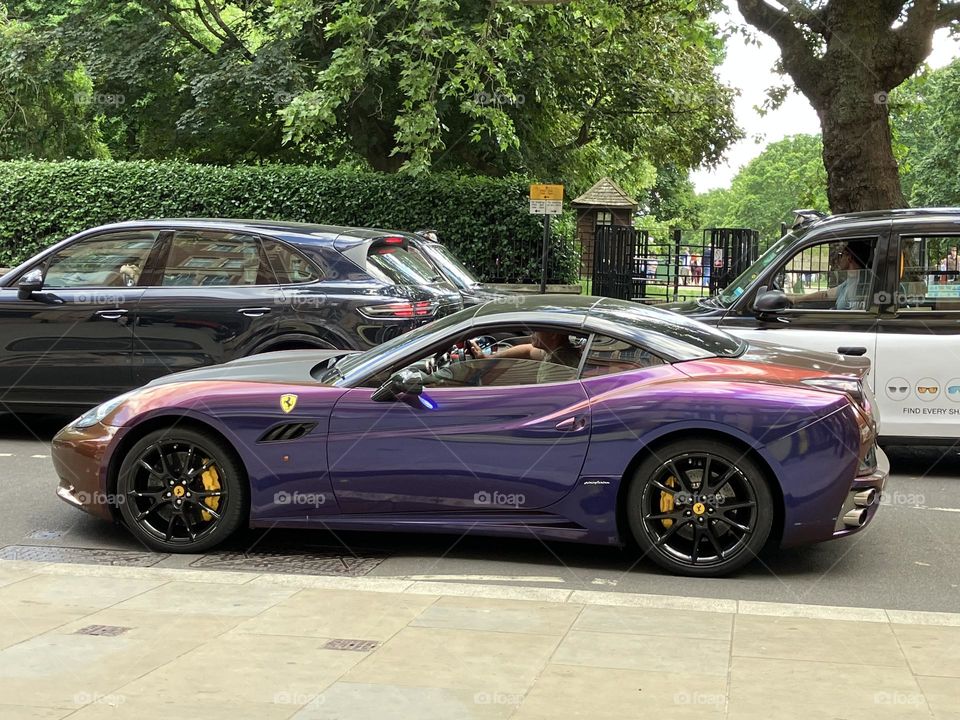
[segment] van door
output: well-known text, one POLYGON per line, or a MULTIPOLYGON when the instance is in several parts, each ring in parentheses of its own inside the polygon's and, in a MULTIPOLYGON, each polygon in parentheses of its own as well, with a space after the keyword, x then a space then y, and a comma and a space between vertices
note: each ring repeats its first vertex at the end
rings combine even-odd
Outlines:
POLYGON ((875 367, 876 395, 881 417, 880 434, 888 442, 895 438, 954 439, 960 438, 960 261, 957 251, 960 239, 955 225, 939 228, 926 227, 916 232, 905 230, 896 236, 897 258, 897 283, 892 305, 880 315, 875 367))

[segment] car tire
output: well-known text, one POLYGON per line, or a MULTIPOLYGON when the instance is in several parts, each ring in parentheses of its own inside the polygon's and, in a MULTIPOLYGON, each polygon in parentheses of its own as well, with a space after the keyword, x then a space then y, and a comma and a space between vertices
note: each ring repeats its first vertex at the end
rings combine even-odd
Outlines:
POLYGON ((150 432, 134 444, 125 454, 118 474, 116 494, 121 517, 126 527, 142 543, 155 551, 175 553, 200 553, 219 545, 237 531, 248 518, 249 498, 249 483, 243 467, 232 448, 211 434, 187 428, 169 427, 150 432))
POLYGON ((632 535, 643 555, 673 573, 697 577, 717 577, 730 574, 756 558, 767 542, 773 526, 774 510, 773 499, 766 475, 750 455, 729 444, 717 441, 684 439, 657 448, 641 461, 632 476, 626 497, 626 515, 632 535), (703 485, 704 471, 709 474, 706 489, 703 485))

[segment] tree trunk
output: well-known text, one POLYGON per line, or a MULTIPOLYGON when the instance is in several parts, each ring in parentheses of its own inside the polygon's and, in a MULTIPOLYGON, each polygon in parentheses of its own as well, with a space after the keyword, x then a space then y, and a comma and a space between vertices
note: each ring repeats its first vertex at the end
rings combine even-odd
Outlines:
POLYGON ((841 213, 906 207, 906 202, 901 187, 897 164, 894 158, 886 93, 879 91, 866 97, 870 87, 869 83, 841 83, 834 95, 818 109, 823 136, 823 159, 828 177, 828 199, 833 213, 841 213))

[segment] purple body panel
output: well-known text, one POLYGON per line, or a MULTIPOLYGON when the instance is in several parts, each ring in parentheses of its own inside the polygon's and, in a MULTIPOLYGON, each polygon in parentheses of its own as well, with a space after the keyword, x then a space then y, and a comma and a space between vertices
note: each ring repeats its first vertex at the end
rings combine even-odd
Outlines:
MULTIPOLYGON (((251 482, 251 526, 302 527, 321 522, 331 528, 434 531, 465 531, 613 544, 623 543, 625 529, 617 526, 617 508, 626 469, 644 448, 675 433, 716 434, 749 449, 768 467, 784 503, 783 546, 833 538, 838 513, 855 479, 860 444, 854 407, 845 396, 776 382, 757 382, 765 371, 729 361, 692 361, 572 382, 520 387, 428 389, 429 406, 413 401, 373 402, 368 388, 347 389, 307 383, 196 381, 147 388, 122 405, 110 422, 119 425, 103 455, 111 456, 131 429, 157 417, 188 418, 221 433, 238 452, 251 482), (268 429, 287 422, 316 422, 315 430, 298 440, 272 443, 257 442, 268 429), (295 409, 287 413, 280 408, 280 395, 297 394, 295 409)), ((109 492, 106 462, 99 477, 100 491, 109 492)))

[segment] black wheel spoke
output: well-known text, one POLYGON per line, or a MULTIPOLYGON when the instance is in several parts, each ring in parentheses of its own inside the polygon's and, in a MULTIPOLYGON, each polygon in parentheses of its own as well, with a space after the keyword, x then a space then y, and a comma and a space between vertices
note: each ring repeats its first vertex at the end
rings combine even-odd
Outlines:
POLYGON ((757 504, 753 501, 743 501, 735 503, 719 505, 717 509, 723 514, 736 510, 755 507, 757 504))
POLYGON ((195 453, 195 447, 191 445, 188 451, 182 467, 182 473, 189 473, 193 460, 195 453))
POLYGON ((213 491, 195 491, 192 493, 195 497, 200 498, 221 497, 224 493, 220 490, 213 491))
POLYGON ((692 487, 689 478, 685 472, 679 470, 679 469, 673 460, 668 461, 668 466, 671 472, 686 493, 692 494, 692 487))
POLYGON ((718 521, 722 522, 731 527, 736 529, 744 534, 749 534, 751 531, 751 527, 732 520, 722 515, 718 515, 715 519, 718 521))
POLYGON ((204 473, 216 464, 213 460, 208 460, 201 465, 201 467, 196 470, 189 473, 186 477, 186 479, 191 480, 195 479, 204 473))
POLYGON ((654 514, 645 515, 644 520, 650 521, 675 520, 682 520, 683 514, 682 510, 677 512, 673 512, 654 514))
POLYGON ((661 546, 675 534, 680 527, 689 523, 689 519, 682 519, 673 523, 669 529, 656 541, 657 547, 661 546))
POLYGON ((177 515, 172 513, 169 519, 165 533, 164 539, 169 542, 173 535, 173 529, 177 516, 177 515))
POLYGON ((658 489, 662 491, 672 495, 678 492, 680 488, 676 487, 671 487, 664 482, 658 480, 654 480, 651 484, 658 489))
POLYGON ((713 489, 713 493, 717 494, 728 484, 733 477, 739 471, 735 466, 730 468, 728 471, 713 489))
POLYGON ((191 499, 191 500, 201 511, 206 512, 212 516, 214 520, 219 520, 221 516, 217 511, 211 508, 204 503, 199 502, 195 500, 191 499))
POLYGON ((709 476, 711 468, 712 457, 711 455, 707 455, 700 486, 699 493, 701 496, 705 496, 709 491, 709 476))
POLYGON ((140 521, 156 511, 162 506, 169 503, 169 499, 159 498, 147 508, 138 513, 136 517, 137 521, 140 521))
POLYGON ((699 525, 694 524, 693 529, 693 542, 690 555, 691 563, 696 564, 699 560, 699 549, 703 536, 703 532, 699 525))
POLYGON ((191 540, 195 542, 197 535, 193 523, 189 515, 189 510, 185 508, 181 515, 184 525, 191 540))
POLYGON ((717 555, 721 560, 724 559, 724 551, 717 537, 712 523, 708 522, 705 528, 704 533, 707 537, 717 553, 717 555))

